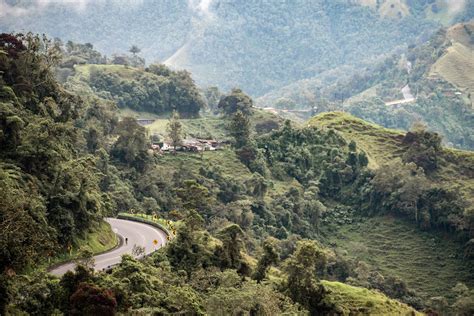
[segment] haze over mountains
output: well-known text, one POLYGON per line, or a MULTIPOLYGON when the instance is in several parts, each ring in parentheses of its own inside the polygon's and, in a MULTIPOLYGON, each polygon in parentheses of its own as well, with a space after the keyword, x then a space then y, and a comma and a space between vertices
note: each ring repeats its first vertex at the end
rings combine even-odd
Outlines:
POLYGON ((474 20, 474 0, 234 0, 0 0, 0 315, 474 315, 474 20), (163 246, 153 236, 130 237, 139 230, 132 221, 151 224, 170 241, 163 246), (117 231, 105 222, 106 217, 121 217, 125 226, 118 231, 126 243, 118 244, 117 231), (107 273, 94 270, 101 267, 99 253, 114 249, 107 273), (73 259, 79 266, 59 278, 50 271, 66 270, 73 259), (148 245, 157 251, 141 258, 148 245))
POLYGON ((450 23, 472 17, 472 4, 468 1, 427 1, 423 0, 371 1, 344 0, 328 1, 321 0, 276 2, 272 1, 225 1, 221 0, 157 1, 10 1, 0 1, 1 16, 0 27, 2 31, 33 31, 76 42, 90 42, 100 51, 107 54, 124 53, 133 43, 142 49, 141 55, 149 62, 161 62, 175 68, 189 70, 199 85, 204 86, 215 85, 224 90, 237 86, 255 97, 298 80, 313 77, 331 69, 345 65, 358 68, 379 56, 390 53, 395 49, 402 51, 410 44, 425 40, 439 28, 439 22, 450 23))

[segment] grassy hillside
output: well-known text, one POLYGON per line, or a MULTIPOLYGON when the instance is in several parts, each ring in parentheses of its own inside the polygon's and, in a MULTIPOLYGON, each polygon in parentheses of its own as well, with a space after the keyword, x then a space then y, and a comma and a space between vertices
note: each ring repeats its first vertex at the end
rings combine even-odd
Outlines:
POLYGON ((342 315, 423 315, 407 305, 391 299, 379 292, 358 287, 354 287, 340 282, 322 281, 322 284, 329 293, 325 300, 330 304, 335 304, 337 307, 336 311, 342 315))
POLYGON ((102 220, 97 226, 93 227, 83 236, 76 238, 73 243, 72 248, 70 252, 61 252, 50 260, 45 266, 50 266, 78 258, 81 254, 81 251, 86 249, 91 251, 95 254, 105 252, 117 246, 118 241, 115 234, 112 230, 111 225, 102 220))
MULTIPOLYGON (((463 260, 463 247, 447 235, 430 232, 422 232, 413 224, 407 221, 390 217, 377 217, 369 219, 359 220, 340 226, 329 225, 323 228, 323 233, 328 243, 347 252, 350 256, 367 262, 384 274, 400 276, 425 299, 442 293, 451 299, 456 295, 449 290, 459 282, 474 285, 474 268, 471 262, 463 260)), ((366 152, 369 159, 369 168, 378 169, 386 163, 402 156, 407 148, 402 143, 404 132, 389 129, 367 122, 343 112, 322 113, 309 121, 309 125, 337 130, 345 139, 356 141, 358 147, 366 152)), ((471 212, 474 201, 474 153, 461 150, 443 149, 440 169, 428 177, 432 184, 456 189, 465 199, 467 213, 471 212)))
MULTIPOLYGON (((229 140, 228 129, 228 123, 223 116, 203 114, 201 117, 192 119, 179 119, 183 126, 183 133, 188 137, 204 138, 221 140, 229 140)), ((156 134, 163 138, 166 138, 167 132, 167 125, 169 121, 168 115, 157 115, 153 113, 135 111, 128 108, 119 109, 119 117, 127 117, 154 119, 155 120, 152 124, 144 126, 147 128, 149 134, 152 135, 156 134)), ((263 126, 266 124, 271 124, 275 127, 281 125, 284 119, 274 114, 258 109, 254 109, 253 114, 250 119, 253 128, 257 130, 257 133, 265 131, 263 130, 258 130, 259 126, 263 126)))
POLYGON ((445 54, 434 63, 431 69, 431 74, 440 76, 452 84, 456 87, 469 93, 474 93, 474 34, 474 22, 464 24, 459 24, 449 29, 447 35, 448 39, 452 41, 452 46, 448 48, 445 54))
POLYGON ((461 245, 448 236, 430 232, 421 232, 412 224, 407 221, 388 216, 360 220, 350 224, 346 224, 341 227, 335 227, 331 225, 325 229, 327 241, 340 251, 346 252, 350 257, 367 262, 384 275, 393 275, 401 278, 406 281, 408 286, 416 291, 421 296, 426 299, 442 294, 451 299, 456 296, 451 290, 458 282, 462 282, 471 287, 474 286, 474 268, 470 262, 463 260, 463 250, 461 245))
MULTIPOLYGON (((346 139, 356 141, 359 147, 366 152, 369 159, 369 167, 373 168, 377 168, 391 160, 401 157, 407 148, 401 143, 405 132, 385 128, 375 124, 370 123, 344 112, 332 112, 328 113, 323 113, 311 119, 308 123, 310 125, 335 129, 341 133, 346 139)), ((429 177, 434 182, 450 188, 455 188, 459 190, 470 206, 474 205, 474 152, 443 148, 440 169, 429 177)))
POLYGON ((450 28, 440 30, 427 41, 409 48, 407 52, 385 58, 379 61, 375 60, 363 70, 358 71, 352 68, 339 68, 313 78, 297 82, 269 93, 257 99, 259 105, 265 107, 274 106, 283 100, 295 103, 298 108, 315 108, 317 112, 324 112, 344 109, 358 117, 391 128, 408 130, 414 122, 421 121, 425 122, 430 130, 441 133, 447 146, 473 150, 474 142, 471 136, 474 132, 473 93, 474 89, 473 38, 474 24, 471 22, 458 24, 450 28), (405 96, 411 101, 394 104, 390 102, 404 100, 405 96), (408 87, 411 93, 406 93, 408 87))
POLYGON ((376 168, 394 158, 400 157, 403 151, 400 146, 404 133, 400 131, 385 128, 380 126, 363 120, 344 112, 331 112, 320 114, 309 120, 308 124, 314 126, 332 128, 342 133, 345 138, 349 140, 354 140, 361 149, 365 151, 369 159, 369 167, 376 168))

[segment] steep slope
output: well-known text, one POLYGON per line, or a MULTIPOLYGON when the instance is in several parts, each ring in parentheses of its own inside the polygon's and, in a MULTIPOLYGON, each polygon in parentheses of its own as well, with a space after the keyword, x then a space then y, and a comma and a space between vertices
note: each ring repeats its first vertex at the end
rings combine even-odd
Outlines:
POLYGON ((336 306, 335 310, 342 315, 362 314, 373 315, 423 315, 407 305, 388 298, 380 292, 363 288, 351 286, 340 282, 322 281, 323 286, 329 293, 325 300, 329 304, 333 304, 336 306))
MULTIPOLYGON (((383 274, 389 273, 403 279, 425 299, 442 294, 452 300, 457 296, 451 289, 460 281, 472 286, 474 282, 472 275, 474 267, 471 260, 467 259, 462 245, 446 232, 420 229, 420 227, 401 215, 383 214, 370 218, 362 217, 338 225, 331 221, 322 230, 327 243, 357 259, 362 260, 372 265, 383 274)), ((322 113, 309 121, 308 125, 326 129, 335 129, 348 141, 355 141, 358 147, 367 153, 369 160, 369 168, 378 173, 389 164, 403 157, 409 148, 403 141, 405 132, 388 129, 365 121, 343 112, 322 113)), ((474 153, 444 148, 440 154, 438 170, 426 176, 430 186, 454 191, 461 196, 466 207, 463 214, 467 220, 466 226, 474 213, 474 153)))
POLYGON ((474 22, 456 24, 450 28, 437 33, 424 43, 410 48, 406 54, 395 55, 367 66, 364 71, 358 71, 352 68, 335 69, 312 79, 297 82, 257 99, 257 105, 264 107, 270 107, 283 100, 293 101, 298 109, 313 108, 318 112, 343 109, 361 118, 392 128, 408 130, 413 123, 419 121, 425 122, 431 130, 438 132, 444 137, 445 144, 454 147, 468 149, 474 149, 474 140, 471 136, 474 132, 474 115, 472 91, 474 87, 473 82, 473 36, 474 22))
POLYGON ((447 81, 459 89, 468 93, 474 93, 474 22, 463 24, 458 24, 449 29, 447 33, 447 38, 451 41, 452 46, 448 47, 444 55, 442 56, 432 65, 430 74, 440 76, 447 81))
MULTIPOLYGON (((339 132, 348 140, 352 140, 356 141, 359 147, 364 150, 369 158, 369 167, 376 169, 388 162, 401 157, 407 151, 407 146, 402 142, 405 132, 384 128, 378 125, 370 123, 349 114, 341 112, 332 112, 328 113, 323 113, 311 119, 308 123, 308 125, 335 129, 339 132)), ((442 152, 441 162, 439 170, 430 176, 430 180, 434 183, 438 183, 447 188, 457 188, 462 194, 470 208, 468 210, 473 211, 474 199, 474 152, 444 148, 442 152)))
MULTIPOLYGON (((276 3, 263 1, 258 2, 213 0, 209 1, 155 1, 145 0, 127 4, 126 10, 121 1, 84 1, 81 6, 74 2, 49 1, 41 5, 29 2, 17 2, 13 5, 6 4, 1 8, 12 13, 3 15, 0 24, 0 31, 13 31, 28 30, 78 42, 91 42, 108 55, 126 52, 132 44, 143 49, 141 55, 151 62, 159 61, 176 68, 190 70, 200 85, 217 85, 224 90, 238 86, 253 95, 259 95, 297 80, 314 76, 326 70, 346 64, 357 65, 363 60, 387 53, 397 47, 403 47, 415 41, 421 34, 430 33, 435 29, 433 24, 409 15, 402 19, 383 18, 372 9, 343 0, 328 1, 312 0, 308 2, 290 1, 276 3)), ((392 11, 390 3, 386 11, 392 11)))

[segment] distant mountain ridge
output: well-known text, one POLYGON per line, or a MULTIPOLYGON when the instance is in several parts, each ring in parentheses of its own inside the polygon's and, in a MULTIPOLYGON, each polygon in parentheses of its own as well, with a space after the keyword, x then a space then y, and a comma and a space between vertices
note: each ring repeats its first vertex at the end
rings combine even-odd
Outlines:
POLYGON ((298 80, 312 77, 330 69, 344 65, 359 65, 364 61, 389 52, 398 47, 403 48, 417 40, 421 36, 425 38, 436 29, 435 23, 407 13, 403 18, 382 18, 377 11, 348 0, 327 1, 323 0, 278 2, 258 2, 215 0, 187 1, 143 1, 139 2, 81 1, 72 6, 51 1, 41 5, 27 1, 17 1, 15 5, 1 4, 4 14, 0 22, 0 31, 34 31, 67 40, 92 43, 101 51, 109 54, 125 52, 133 44, 143 49, 141 55, 151 62, 160 61, 179 69, 184 68, 192 72, 197 83, 204 86, 216 85, 225 90, 237 86, 256 96, 298 80))
POLYGON ((337 68, 316 77, 295 82, 285 87, 273 91, 257 99, 257 106, 266 107, 276 104, 292 104, 299 109, 315 107, 316 113, 331 110, 345 110, 359 117, 390 128, 407 129, 416 121, 425 122, 429 128, 442 134, 446 143, 456 147, 468 149, 474 148, 474 140, 471 136, 474 132, 473 92, 474 88, 473 78, 474 68, 472 54, 474 50, 474 22, 465 22, 439 31, 428 41, 419 45, 410 47, 406 53, 391 56, 376 62, 359 71, 353 68, 337 68), (406 102, 396 102, 404 99, 408 87, 414 98, 406 102))

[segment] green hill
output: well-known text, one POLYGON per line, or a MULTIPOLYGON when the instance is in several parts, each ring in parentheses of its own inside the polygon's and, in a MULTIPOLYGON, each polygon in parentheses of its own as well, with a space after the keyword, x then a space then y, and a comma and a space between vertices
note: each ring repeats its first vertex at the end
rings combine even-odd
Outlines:
MULTIPOLYGON (((440 58, 432 65, 431 74, 440 76, 452 84, 460 90, 470 94, 474 94, 474 60, 473 56, 474 44, 474 22, 473 23, 459 24, 452 27, 448 30, 447 37, 451 42, 452 44, 440 58)), ((474 100, 471 100, 471 104, 474 106, 474 100)))
MULTIPOLYGON (((434 23, 408 15, 402 19, 384 18, 372 9, 357 5, 347 0, 324 1, 312 0, 305 5, 297 1, 271 3, 264 1, 256 2, 215 0, 211 1, 182 1, 178 3, 166 1, 140 1, 129 10, 124 10, 120 4, 113 1, 105 3, 89 1, 79 10, 73 3, 49 2, 40 7, 35 3, 20 1, 5 5, 5 10, 11 9, 12 14, 3 16, 0 22, 0 30, 9 32, 24 29, 75 42, 92 43, 102 52, 110 55, 126 53, 131 45, 136 45, 143 50, 140 54, 153 63, 158 61, 178 69, 187 69, 192 72, 197 83, 203 86, 216 85, 225 91, 237 86, 253 95, 259 95, 301 79, 312 77, 326 70, 346 64, 358 65, 364 60, 388 53, 393 49, 414 42, 422 33, 434 31, 434 23), (19 12, 20 17, 15 16, 14 12, 19 12), (67 20, 67 25, 60 22, 67 20)), ((399 13, 388 4, 382 15, 392 16, 391 10, 399 13)))
POLYGON ((358 287, 351 286, 340 282, 322 281, 323 286, 329 293, 326 299, 325 299, 328 304, 333 304, 337 306, 334 311, 341 315, 351 315, 355 314, 374 315, 423 315, 407 305, 391 299, 379 292, 358 287))
POLYGON ((101 99, 115 102, 120 109, 131 109, 137 111, 144 111, 156 114, 167 114, 176 109, 184 117, 192 117, 197 116, 199 112, 204 106, 204 101, 188 72, 184 71, 175 72, 162 65, 152 65, 144 69, 121 65, 88 64, 73 66, 73 74, 66 79, 65 86, 77 93, 83 93, 90 97, 93 95, 101 99))
MULTIPOLYGON (((308 124, 312 126, 331 128, 336 130, 342 134, 345 139, 356 141, 359 147, 366 152, 369 159, 369 167, 376 169, 386 163, 402 157, 407 150, 407 146, 402 143, 405 132, 386 128, 372 123, 367 122, 350 114, 342 112, 333 112, 329 113, 323 113, 311 119, 308 124)), ((434 183, 440 184, 448 188, 457 188, 463 195, 471 209, 474 204, 474 152, 444 148, 441 153, 441 161, 439 170, 430 176, 430 180, 434 183)))
MULTIPOLYGON (((377 216, 370 219, 361 218, 340 226, 329 224, 324 233, 328 243, 347 252, 351 256, 367 262, 383 273, 390 273, 398 276, 407 281, 407 284, 425 298, 433 297, 443 293, 452 299, 456 296, 451 290, 459 281, 474 284, 472 263, 463 260, 464 253, 461 245, 450 236, 444 233, 428 232, 420 232, 418 228, 407 220, 388 216, 377 216)), ((312 126, 337 130, 348 141, 354 140, 360 149, 367 153, 370 168, 374 170, 385 169, 387 164, 403 157, 409 147, 402 142, 406 132, 388 129, 365 121, 343 112, 334 112, 319 114, 307 123, 312 126)), ((474 153, 444 148, 441 153, 441 160, 439 169, 427 177, 431 185, 455 190, 461 194, 467 207, 464 214, 468 218, 474 214, 474 153)))
POLYGON ((367 66, 364 71, 351 68, 337 68, 311 79, 296 82, 288 86, 270 93, 257 99, 257 104, 261 106, 273 106, 284 100, 295 103, 297 108, 304 109, 313 108, 318 112, 341 110, 349 112, 356 116, 389 128, 407 130, 416 122, 421 121, 427 124, 430 130, 438 132, 443 136, 445 144, 451 147, 466 149, 474 149, 474 113, 472 91, 473 87, 472 72, 472 38, 473 26, 472 22, 467 22, 439 31, 426 42, 409 48, 405 54, 393 55, 367 66))

